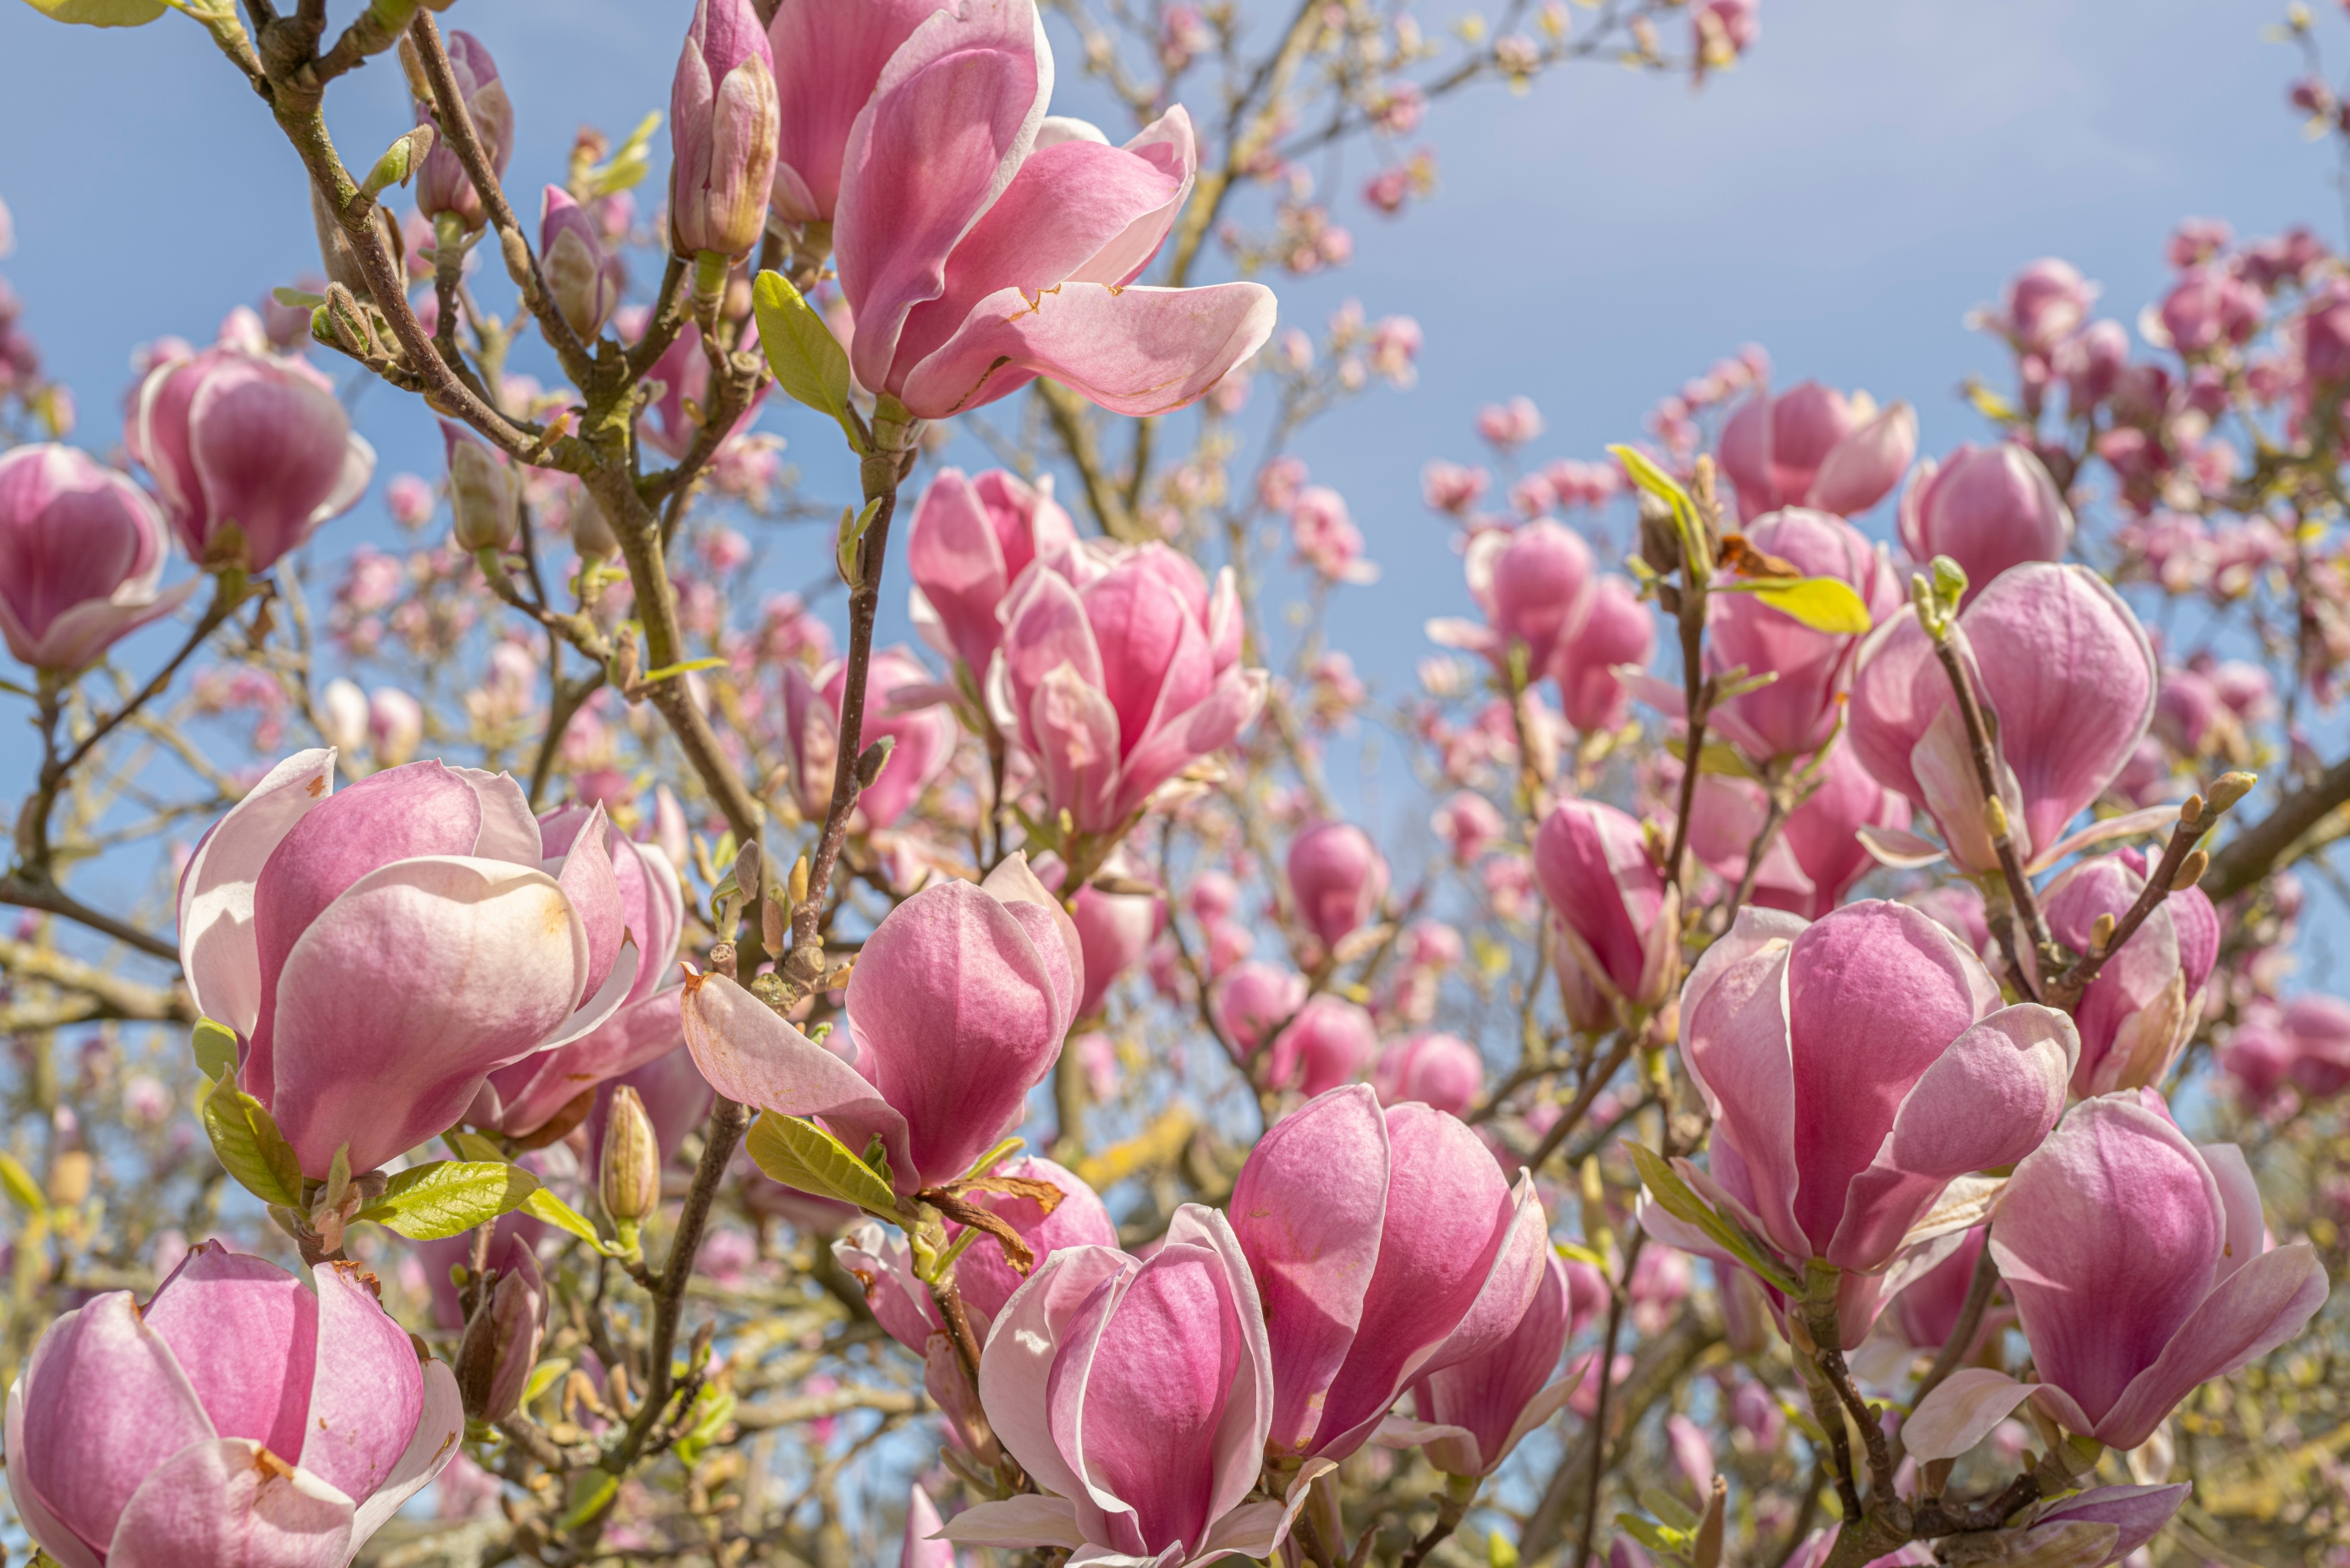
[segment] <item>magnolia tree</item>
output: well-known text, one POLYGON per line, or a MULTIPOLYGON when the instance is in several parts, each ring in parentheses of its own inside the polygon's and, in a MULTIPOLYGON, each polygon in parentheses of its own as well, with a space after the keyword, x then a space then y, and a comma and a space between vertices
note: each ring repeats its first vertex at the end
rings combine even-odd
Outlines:
MULTIPOLYGON (((1367 203, 1391 213, 1430 189, 1423 117, 1446 95, 1597 57, 1703 81, 1754 39, 1752 0, 1525 6, 1436 39, 1399 11, 956 0, 681 0, 665 196, 640 201, 658 118, 506 184, 517 117, 494 57, 528 39, 441 29, 445 0, 377 0, 337 31, 322 0, 33 0, 64 23, 201 25, 308 171, 321 270, 229 315, 214 343, 142 346, 116 453, 66 446, 74 405, 0 305, 0 621, 36 745, 1 896, 24 916, 0 949, 10 1039, 5 1477, 20 1532, 62 1567, 535 1563, 1199 1564, 2165 1563, 2350 1562, 2339 1314, 2350 1006, 2293 974, 2303 885, 2350 825, 2350 765, 2325 737, 2350 640, 2350 556, 2338 535, 2350 403, 2350 265, 2303 229, 2247 243, 2199 221, 2170 238, 2176 283, 2129 327, 2061 260, 2031 263, 1979 320, 2013 356, 2012 385, 1972 387, 1981 440, 1923 458, 1911 407, 1773 377, 1753 350, 1692 380, 1605 459, 1540 461, 1541 416, 1523 399, 1477 416, 1488 467, 1431 460, 1425 497, 1456 538, 1478 618, 1432 621, 1416 689, 1374 692, 1322 630, 1327 604, 1377 576, 1345 498, 1287 448, 1377 379, 1409 384, 1419 327, 1346 309, 1316 342, 1257 280, 1343 266, 1352 248, 1300 161, 1342 142, 1370 150, 1367 203), (345 399, 380 380, 438 419, 446 472, 381 476, 345 399), (338 78, 398 59, 415 112, 348 163, 323 118, 338 78), (1382 736, 1425 794, 1389 820, 1327 780, 1382 736), (763 559, 844 588, 844 611, 745 591, 763 559), (847 498, 800 482, 763 421, 858 475, 847 498), (1055 114, 1055 52, 1078 57, 1109 126, 1055 114), (907 602, 925 649, 874 647, 882 603, 907 602), (335 522, 376 495, 390 549, 335 522)), ((2345 126, 2304 16, 2295 104, 2326 134, 2345 126)))

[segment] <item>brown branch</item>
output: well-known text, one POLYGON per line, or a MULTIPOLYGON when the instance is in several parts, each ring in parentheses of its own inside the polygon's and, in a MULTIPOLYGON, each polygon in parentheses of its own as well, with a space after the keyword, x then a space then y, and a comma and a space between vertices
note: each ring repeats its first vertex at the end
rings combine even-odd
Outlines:
MULTIPOLYGON (((2017 913, 2024 919, 2036 956, 2051 946, 2049 931, 2015 846, 1998 783, 1999 764, 1970 678, 1956 645, 1947 638, 1935 639, 1936 651, 1950 682, 1968 736, 1970 756, 2005 884, 2017 913)), ((2031 1001, 2041 1001, 2028 980, 2033 969, 2020 961, 2007 920, 1994 920, 2015 982, 2031 1001)))
POLYGON ((76 1012, 70 1002, 57 1011, 73 1011, 72 1018, 58 1017, 58 1023, 101 1019, 193 1023, 198 1013, 184 986, 153 987, 138 983, 113 971, 32 943, 0 937, 0 970, 17 979, 39 981, 88 1000, 88 1007, 76 1012))
POLYGON ((2251 786, 2251 775, 2232 773, 2215 783, 2211 802, 2195 794, 2182 804, 2176 825, 2160 857, 2147 877, 2137 898, 2105 938, 2043 988, 2049 1003, 2070 1011, 2109 961, 2181 884, 2195 878, 2182 876, 2198 842, 2217 826, 2220 816, 2251 786))
POLYGON ((2215 902, 2239 894, 2293 858, 2295 846, 2331 814, 2350 801, 2350 757, 2345 757, 2309 782, 2287 794, 2266 816, 2239 831, 2215 853, 2200 885, 2215 902))
POLYGON ((36 909, 68 919, 135 948, 149 955, 176 963, 179 956, 175 946, 119 919, 85 906, 47 879, 34 882, 18 874, 0 878, 0 904, 36 909))
POLYGON ((368 58, 392 47, 418 10, 421 0, 376 0, 339 35, 334 46, 315 63, 314 77, 320 85, 359 66, 368 58))

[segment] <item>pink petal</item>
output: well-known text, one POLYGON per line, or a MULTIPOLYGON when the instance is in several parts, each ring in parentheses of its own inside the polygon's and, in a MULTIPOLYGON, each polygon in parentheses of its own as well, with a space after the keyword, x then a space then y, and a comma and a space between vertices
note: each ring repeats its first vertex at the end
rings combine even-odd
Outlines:
POLYGON ((405 1331, 386 1314, 353 1263, 332 1263, 317 1267, 318 1354, 299 1465, 355 1500, 365 1500, 390 1481, 416 1433, 424 1410, 423 1378, 417 1354, 405 1331))
POLYGON ((918 26, 939 8, 936 0, 781 0, 768 32, 777 75, 779 119, 776 209, 791 222, 832 222, 840 188, 843 161, 850 130, 890 58, 918 26))
POLYGON ((1098 688, 1086 683, 1076 666, 1065 662, 1048 672, 1035 689, 1030 708, 1023 719, 1023 731, 1035 741, 1031 754, 1041 773, 1046 802, 1055 810, 1067 809, 1080 832, 1106 832, 1118 821, 1119 735, 1117 713, 1098 688))
POLYGON ((671 988, 622 1006, 609 1020, 582 1038, 566 1045, 529 1055, 489 1075, 501 1101, 500 1127, 516 1136, 525 1136, 540 1127, 584 1091, 631 1073, 669 1054, 683 1043, 679 989, 671 988))
POLYGON ((1264 704, 1270 680, 1264 670, 1227 669, 1203 700, 1190 710, 1160 722, 1128 754, 1120 776, 1114 822, 1141 809, 1153 792, 1193 763, 1221 752, 1246 730, 1264 704))
POLYGON ((1901 1438, 1910 1456, 1923 1461, 1957 1459, 1976 1446, 2041 1386, 2020 1382, 1993 1368, 1964 1367, 1953 1373, 1930 1392, 1901 1427, 1901 1438))
POLYGON ((1790 917, 1751 908, 1740 910, 1731 937, 1705 952, 1683 991, 1682 1054, 1718 1118, 1719 1141, 1734 1147, 1750 1185, 1752 1202, 1769 1238, 1792 1255, 1808 1255, 1812 1246, 1794 1210, 1800 1179, 1796 1155, 1796 1092, 1787 1016, 1788 943, 1804 928, 1790 917))
POLYGON ((681 1017, 687 1044, 701 1073, 720 1094, 737 1102, 790 1115, 822 1117, 834 1133, 860 1155, 875 1135, 884 1138, 899 1189, 910 1191, 918 1185, 907 1149, 906 1121, 876 1087, 831 1052, 812 1042, 730 979, 713 973, 690 976, 684 987, 681 1017))
POLYGON ((1181 712, 1195 704, 1206 692, 1214 675, 1201 628, 1175 588, 1139 560, 1131 560, 1086 587, 1080 596, 1102 662, 1102 687, 1117 714, 1124 750, 1130 750, 1150 731, 1160 711, 1181 712))
MULTIPOLYGON (((1005 1220, 1026 1241, 1040 1263, 1063 1248, 1084 1245, 1117 1247, 1117 1229, 1098 1195, 1076 1173, 1038 1156, 1006 1162, 998 1171, 1000 1175, 1048 1181, 1065 1195, 1049 1216, 1033 1198, 974 1192, 969 1200, 1005 1220)), ((955 1270, 966 1304, 989 1324, 1024 1282, 1004 1261, 999 1245, 984 1238, 963 1254, 955 1270)))
POLYGON ((434 1480, 457 1455, 465 1423, 460 1397, 451 1367, 437 1359, 422 1365, 422 1406, 411 1442, 372 1494, 360 1501, 354 1519, 353 1542, 366 1542, 415 1494, 434 1480))
POLYGON ((192 467, 214 529, 234 523, 244 531, 249 559, 255 570, 264 569, 307 538, 323 504, 344 488, 350 434, 348 418, 331 392, 304 379, 244 355, 224 356, 205 370, 189 403, 186 424, 192 467))
POLYGON ((289 1460, 299 1459, 306 1434, 318 1333, 318 1298, 302 1281, 264 1259, 229 1251, 216 1241, 203 1241, 192 1249, 144 1309, 145 1324, 169 1345, 220 1436, 255 1440, 289 1460))
POLYGON ((1087 1490, 1055 1440, 1051 1426, 1048 1381, 1078 1314, 1103 1283, 1136 1263, 1115 1248, 1080 1246, 1063 1250, 1042 1263, 999 1313, 982 1355, 978 1382, 981 1398, 1000 1442, 1039 1485, 1066 1498, 1076 1499, 1087 1490))
POLYGON ((18 1520, 36 1542, 64 1568, 103 1568, 99 1554, 57 1518, 26 1479, 26 1452, 24 1437, 25 1381, 21 1377, 9 1388, 5 1407, 5 1453, 10 1499, 18 1520))
POLYGON ((248 1439, 223 1438, 196 1443, 176 1452, 143 1481, 124 1510, 107 1552, 108 1568, 186 1568, 191 1563, 235 1564, 239 1568, 342 1568, 353 1547, 354 1506, 345 1494, 305 1469, 286 1469, 281 1458, 265 1458, 248 1439))
POLYGON ((2203 1382, 2231 1374, 2298 1334, 2325 1302, 2330 1292, 2324 1272, 2309 1244, 2298 1241, 2256 1257, 2227 1276, 2173 1335, 2158 1359, 2133 1380, 2113 1409, 2098 1425, 2095 1435, 2114 1448, 2134 1448, 2147 1439, 2172 1409, 2203 1382))
POLYGON ((262 1000, 258 939, 255 929, 255 886, 271 855, 298 823, 333 791, 334 753, 330 748, 301 752, 278 763, 204 836, 182 874, 177 898, 182 966, 200 1012, 249 1037, 255 1025, 262 1000))
POLYGON ((1080 682, 1097 691, 1103 683, 1103 662, 1076 589, 1056 571, 1032 569, 1021 581, 1007 609, 1000 670, 1009 687, 1022 745, 1035 755, 1044 750, 1030 722, 1034 695, 1053 670, 1067 665, 1080 682))
POLYGON ((588 949, 587 974, 581 995, 594 994, 610 976, 628 932, 622 898, 608 842, 608 830, 601 804, 598 804, 567 855, 541 867, 556 877, 586 932, 588 949))

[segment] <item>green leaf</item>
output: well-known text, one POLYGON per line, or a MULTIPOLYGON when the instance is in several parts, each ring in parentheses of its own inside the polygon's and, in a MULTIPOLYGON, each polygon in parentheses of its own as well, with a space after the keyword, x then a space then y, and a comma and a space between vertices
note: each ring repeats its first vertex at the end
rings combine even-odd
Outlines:
POLYGON ((327 302, 323 296, 290 286, 278 286, 272 289, 272 296, 281 306, 312 310, 327 302))
POLYGON ((1652 1551, 1679 1556, 1688 1544, 1688 1539, 1682 1532, 1668 1531, 1638 1515, 1621 1513, 1616 1518, 1618 1526, 1652 1551))
POLYGON ((764 1110, 750 1128, 745 1146, 757 1166, 772 1179, 795 1189, 854 1204, 878 1215, 892 1216, 897 1199, 889 1186, 832 1134, 808 1120, 764 1110))
POLYGON ((1670 1494, 1658 1488, 1643 1488, 1638 1494, 1638 1501, 1654 1517, 1671 1529, 1686 1532, 1693 1530, 1700 1521, 1697 1513, 1670 1494))
POLYGON ((650 140, 663 118, 658 110, 649 113, 618 149, 604 161, 590 168, 584 180, 585 196, 590 198, 629 189, 642 181, 650 167, 650 140))
POLYGON ((484 1162, 504 1162, 506 1158, 500 1145, 494 1140, 481 1133, 455 1127, 442 1137, 460 1159, 484 1162))
POLYGON ((9 1198, 30 1215, 36 1217, 46 1214, 47 1207, 43 1190, 26 1168, 12 1156, 0 1152, 0 1189, 4 1189, 9 1198))
POLYGON ((201 1113, 215 1154, 229 1175, 263 1201, 296 1209, 302 1207, 303 1175, 296 1157, 265 1106, 236 1085, 233 1078, 223 1078, 207 1096, 201 1113))
POLYGON ((754 303, 762 348, 780 387, 797 402, 834 418, 849 437, 851 446, 862 452, 863 442, 852 421, 849 404, 850 368, 847 355, 822 318, 781 273, 760 272, 754 285, 754 303))
POLYGON ((539 1185, 537 1178, 523 1168, 494 1161, 437 1161, 402 1171, 391 1178, 383 1194, 359 1212, 358 1219, 374 1221, 411 1240, 433 1240, 450 1237, 490 1221, 524 1204, 539 1185))
POLYGON ((1717 591, 1752 592, 1758 599, 1813 629, 1832 634, 1866 635, 1874 626, 1866 605, 1850 585, 1838 578, 1824 576, 1797 578, 1757 578, 1716 581, 1711 587, 1717 591))
POLYGON ((33 8, 58 22, 107 27, 143 26, 160 17, 167 8, 161 0, 27 0, 33 8))
POLYGON ((697 1397, 694 1408, 699 1413, 690 1432, 676 1443, 675 1449, 680 1460, 689 1468, 696 1463, 734 1413, 737 1404, 735 1395, 712 1385, 705 1384, 697 1397))
POLYGON ((521 1407, 526 1409, 551 1388, 571 1369, 573 1363, 568 1357, 552 1357, 538 1363, 534 1368, 520 1400, 521 1407))
POLYGON ((1803 1294, 1803 1285, 1769 1247, 1701 1199, 1659 1153, 1628 1139, 1624 1144, 1650 1194, 1669 1214, 1698 1228, 1756 1274, 1791 1296, 1803 1294))
POLYGON ((590 1221, 543 1186, 531 1192, 518 1206, 523 1212, 584 1240, 602 1251, 611 1251, 590 1221))
POLYGON ((859 543, 878 514, 881 498, 874 497, 862 509, 855 512, 844 507, 837 532, 837 564, 843 581, 853 589, 858 586, 857 561, 859 543))
POLYGON ((197 1064, 207 1079, 215 1082, 236 1069, 238 1056, 238 1042, 236 1034, 225 1026, 209 1019, 199 1019, 192 1032, 191 1044, 197 1064))
POLYGON ((960 1179, 969 1181, 990 1174, 995 1166, 1013 1156, 1024 1146, 1024 1139, 1017 1136, 1006 1137, 982 1156, 964 1172, 960 1179))
POLYGON ((712 656, 671 664, 646 673, 640 679, 648 686, 685 673, 725 667, 729 661, 723 658, 712 656))
POLYGON ((567 1532, 579 1529, 598 1517, 614 1500, 619 1490, 619 1477, 598 1469, 583 1471, 575 1476, 570 1489, 568 1507, 560 1522, 560 1528, 567 1532))
POLYGON ((1699 519, 1693 501, 1680 484, 1642 453, 1628 445, 1616 444, 1607 448, 1637 486, 1669 504, 1679 535, 1685 569, 1694 572, 1700 580, 1710 579, 1714 558, 1699 519))

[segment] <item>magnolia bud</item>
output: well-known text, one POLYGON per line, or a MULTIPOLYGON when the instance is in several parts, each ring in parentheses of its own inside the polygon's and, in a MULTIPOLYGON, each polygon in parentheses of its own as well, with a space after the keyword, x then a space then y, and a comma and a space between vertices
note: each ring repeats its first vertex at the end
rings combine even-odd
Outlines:
POLYGON ((494 1286, 477 1304, 460 1345, 454 1369, 463 1407, 469 1418, 495 1423, 515 1416, 537 1358, 546 1319, 546 1290, 531 1249, 518 1239, 510 1241, 494 1286))
POLYGON ((654 1213, 660 1198, 660 1151, 658 1138, 637 1090, 623 1084, 614 1089, 607 1113, 600 1156, 599 1191, 605 1210, 619 1225, 632 1228, 654 1213))
POLYGON ((442 427, 447 445, 455 537, 460 546, 469 552, 506 549, 515 542, 518 530, 517 499, 511 470, 484 443, 444 420, 442 427))
POLYGON ((620 544, 595 498, 583 489, 575 493, 567 515, 570 535, 575 547, 585 559, 608 559, 619 554, 620 544))

